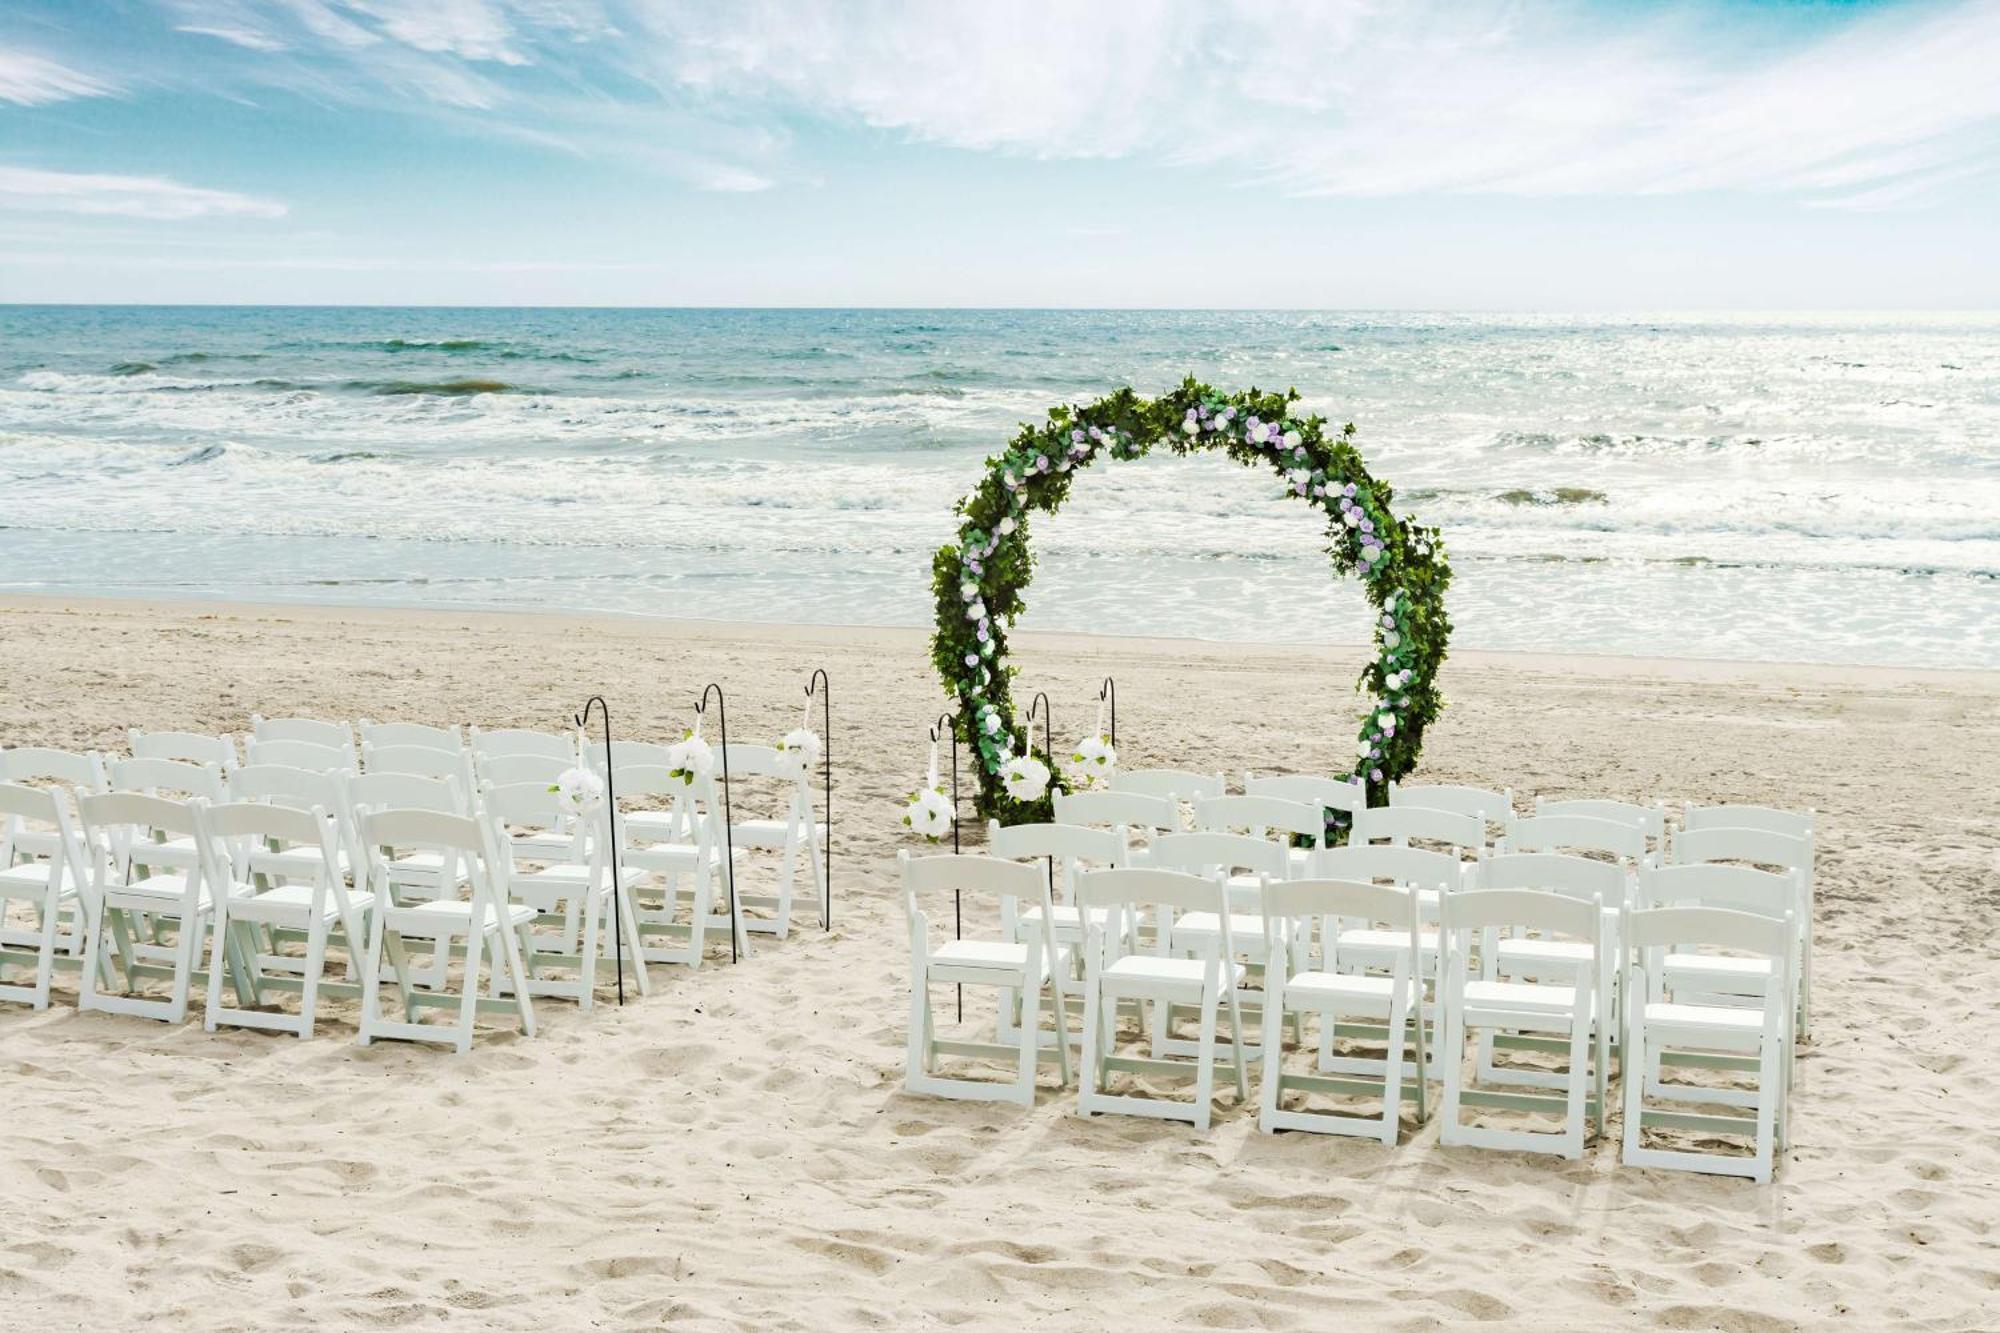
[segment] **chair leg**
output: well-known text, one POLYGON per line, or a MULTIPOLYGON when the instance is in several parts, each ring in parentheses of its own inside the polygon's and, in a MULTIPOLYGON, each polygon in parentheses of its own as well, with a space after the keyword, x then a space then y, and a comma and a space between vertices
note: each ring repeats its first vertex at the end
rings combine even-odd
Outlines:
MULTIPOLYGON (((485 932, 480 921, 484 903, 475 895, 474 908, 467 934, 464 983, 461 988, 460 1012, 457 1022, 456 1048, 459 1054, 469 1053, 472 1042, 479 990, 479 981, 485 932)), ((503 938, 509 934, 504 924, 496 930, 503 938)), ((448 937, 440 936, 440 948, 448 948, 448 937)))
POLYGON ((215 910, 216 927, 210 952, 205 1001, 204 1029, 209 1032, 216 1032, 222 1008, 221 991, 225 973, 229 967, 231 951, 225 949, 226 929, 235 923, 230 922, 227 913, 227 896, 216 899, 215 910))
MULTIPOLYGON (((1197 1132, 1207 1132, 1211 1123, 1218 1015, 1220 997, 1213 988, 1204 992, 1201 1002, 1194 1112, 1197 1132)), ((1226 972, 1220 985, 1227 986, 1228 980, 1226 972)))
POLYGON ((919 1077, 930 1074, 929 1047, 928 983, 924 974, 923 965, 919 962, 912 984, 907 1053, 906 1089, 916 1093, 919 1077))
MULTIPOLYGON (((1037 1065, 1039 1053, 1039 1025, 1041 989, 1038 985, 1024 984, 1022 989, 1023 1011, 1019 1037, 1019 1099, 1024 1106, 1033 1106, 1035 1098, 1037 1065)), ((1030 983, 1033 978, 1024 978, 1030 983)))

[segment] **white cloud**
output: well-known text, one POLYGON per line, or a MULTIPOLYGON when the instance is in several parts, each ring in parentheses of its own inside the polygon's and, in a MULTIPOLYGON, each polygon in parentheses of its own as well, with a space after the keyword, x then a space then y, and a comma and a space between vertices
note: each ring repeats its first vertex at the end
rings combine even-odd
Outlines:
POLYGON ((212 37, 251 50, 263 52, 274 52, 286 49, 285 43, 263 31, 249 27, 190 23, 181 25, 176 30, 185 33, 212 37))
POLYGON ((0 49, 0 100, 24 106, 35 106, 76 98, 106 95, 118 91, 114 85, 102 79, 82 73, 50 60, 25 52, 0 49))
POLYGON ((220 217, 276 218, 285 215, 285 205, 236 193, 192 186, 161 177, 66 172, 0 165, 0 209, 168 220, 220 217))
POLYGON ((2000 4, 1982 0, 1875 9, 1749 7, 1718 3, 1635 8, 1503 0, 1155 0, 940 3, 934 0, 396 0, 163 0, 188 23, 246 48, 238 74, 323 99, 469 114, 488 128, 645 163, 705 189, 748 189, 804 174, 788 157, 788 127, 799 122, 860 126, 906 141, 1040 158, 1130 158, 1178 169, 1192 188, 1257 187, 1288 195, 1376 196, 1453 193, 1539 196, 1768 191, 1827 206, 1879 207, 1882 191, 1911 204, 1942 197, 2000 170, 2000 4), (257 53, 265 43, 287 47, 282 60, 257 53))

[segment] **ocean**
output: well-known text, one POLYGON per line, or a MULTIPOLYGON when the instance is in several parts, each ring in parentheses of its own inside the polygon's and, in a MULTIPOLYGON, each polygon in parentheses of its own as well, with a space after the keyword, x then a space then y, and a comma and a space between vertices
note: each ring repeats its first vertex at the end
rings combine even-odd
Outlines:
MULTIPOLYGON (((1510 315, 1330 312, 24 307, 0 307, 0 588, 29 592, 582 611, 731 620, 926 625, 930 553, 954 531, 951 507, 1018 422, 1125 385, 1158 392, 1191 373, 1220 387, 1298 388, 1313 411, 1357 425, 1357 443, 1403 509, 1443 528, 1453 566, 1454 647, 1943 667, 2000 667, 2000 315, 1510 315)), ((1331 578, 1315 517, 1263 471, 1166 455, 1095 467, 1062 513, 1035 526, 1038 572, 1019 628, 1359 645, 1369 632, 1359 587, 1331 578)))

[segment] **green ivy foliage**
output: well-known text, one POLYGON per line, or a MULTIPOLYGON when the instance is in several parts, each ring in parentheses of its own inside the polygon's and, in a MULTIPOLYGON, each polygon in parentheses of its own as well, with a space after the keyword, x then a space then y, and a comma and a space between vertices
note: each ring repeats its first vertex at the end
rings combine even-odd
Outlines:
MULTIPOLYGON (((1077 473, 1098 458, 1137 459, 1163 443, 1179 455, 1219 449, 1245 465, 1269 464, 1284 478, 1286 492, 1320 508, 1327 522, 1327 551, 1336 570, 1361 577, 1375 609, 1374 658, 1356 682, 1367 703, 1357 735, 1353 774, 1368 784, 1372 803, 1416 766, 1424 730, 1444 704, 1434 682, 1451 632, 1443 598, 1451 576, 1439 532, 1393 515, 1391 487, 1371 476, 1353 443, 1354 425, 1331 429, 1322 417, 1295 415, 1296 391, 1223 394, 1190 378, 1170 394, 1146 400, 1127 387, 1088 405, 1056 407, 1041 426, 1025 425, 956 508, 961 520, 956 541, 939 548, 932 562, 938 624, 932 641, 933 662, 946 688, 958 701, 959 736, 972 752, 979 814, 1009 823, 1046 820, 1052 816, 1052 798, 1016 802, 1003 789, 998 774, 1019 735, 1011 693, 1015 671, 1007 662, 1007 639, 1032 576, 1031 515, 1059 510, 1077 473)), ((1033 749, 1054 774, 1052 789, 1065 786, 1057 756, 1033 749)))

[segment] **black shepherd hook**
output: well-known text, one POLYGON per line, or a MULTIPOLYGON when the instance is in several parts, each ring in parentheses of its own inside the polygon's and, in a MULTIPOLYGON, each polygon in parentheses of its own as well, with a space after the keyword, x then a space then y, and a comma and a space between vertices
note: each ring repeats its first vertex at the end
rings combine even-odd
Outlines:
MULTIPOLYGON (((579 732, 585 730, 592 707, 596 708, 601 716, 605 750, 604 772, 611 861, 615 956, 618 1003, 622 1006, 625 1000, 622 946, 623 890, 618 857, 619 843, 611 727, 607 702, 600 693, 591 697, 582 710, 573 716, 579 732)), ((593 960, 585 965, 593 970, 595 965, 593 960)), ((589 982, 594 981, 594 970, 589 982)))
POLYGON ((1053 768, 1054 756, 1052 736, 1052 709, 1046 692, 1039 692, 1033 701, 1026 717, 1023 740, 1025 750, 1032 755, 1032 729, 1036 714, 1039 708, 1044 727, 1044 751, 1049 763, 1053 768))
POLYGON ((1101 684, 1099 696, 1100 702, 1109 702, 1109 743, 1116 749, 1116 705, 1115 680, 1107 676, 1101 684))
POLYGON ((823 710, 823 722, 821 735, 825 797, 825 834, 823 894, 823 930, 830 930, 831 898, 831 835, 832 813, 831 809, 832 777, 830 745, 830 680, 823 667, 814 671, 805 688, 809 718, 810 703, 817 691, 823 710))
MULTIPOLYGON (((930 729, 930 740, 934 745, 948 735, 950 743, 952 780, 952 835, 954 855, 960 854, 958 752, 958 741, 954 716, 947 712, 941 714, 930 729)), ((954 939, 962 939, 962 890, 954 881, 954 939)), ((963 1022, 963 989, 961 984, 956 987, 958 1020, 963 1022)))
POLYGON ((721 745, 725 843, 725 875, 730 905, 732 964, 740 961, 740 940, 742 933, 739 902, 734 881, 733 836, 733 817, 730 805, 729 785, 730 781, 726 717, 726 701, 719 683, 711 683, 694 709, 698 717, 705 715, 709 694, 714 694, 717 703, 721 745))

